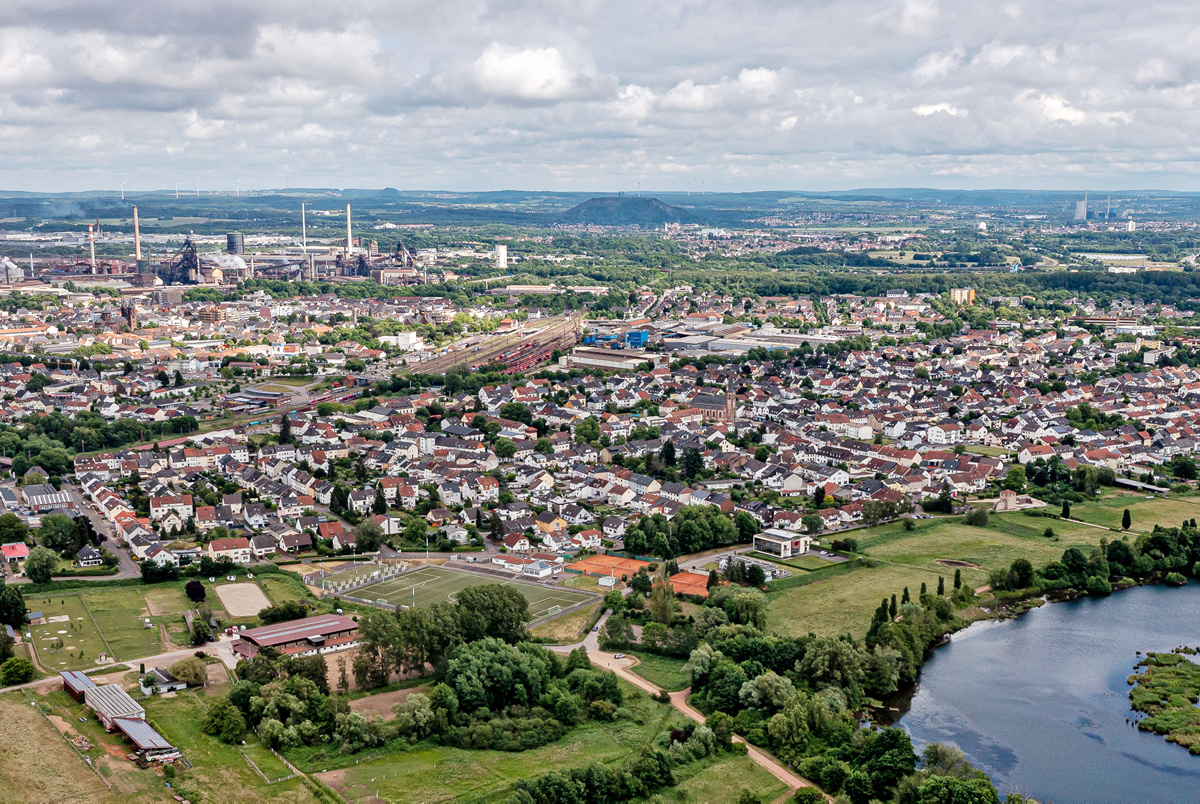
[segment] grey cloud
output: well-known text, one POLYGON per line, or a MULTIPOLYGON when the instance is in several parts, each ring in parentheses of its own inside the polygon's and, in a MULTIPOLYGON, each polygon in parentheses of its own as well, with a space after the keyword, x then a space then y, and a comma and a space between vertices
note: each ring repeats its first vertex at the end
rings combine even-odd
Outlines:
POLYGON ((203 175, 207 187, 280 185, 285 167, 297 182, 348 186, 614 188, 642 185, 676 189, 702 176, 710 189, 936 184, 962 186, 1099 184, 1193 188, 1200 172, 1190 150, 1200 91, 1200 22, 1188 2, 1145 2, 1132 22, 1127 9, 1081 1, 892 0, 604 1, 447 0, 439 3, 376 0, 173 3, 102 0, 10 0, 0 5, 0 153, 5 187, 72 190, 119 183, 162 188, 203 175))

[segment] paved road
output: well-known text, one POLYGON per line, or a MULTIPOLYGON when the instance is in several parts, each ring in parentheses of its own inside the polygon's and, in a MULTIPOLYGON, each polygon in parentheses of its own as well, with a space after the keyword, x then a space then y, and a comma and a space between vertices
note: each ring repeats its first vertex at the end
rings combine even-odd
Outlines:
MULTIPOLYGON (((215 643, 209 643, 203 648, 191 647, 164 652, 150 656, 116 661, 114 665, 127 665, 135 668, 143 663, 149 668, 157 666, 168 666, 184 658, 195 656, 198 649, 220 659, 228 668, 233 669, 236 665, 238 659, 232 648, 233 638, 222 637, 222 641, 215 643)), ((49 678, 44 678, 18 685, 2 688, 2 691, 36 688, 45 685, 52 685, 58 681, 57 673, 49 678)), ((97 664, 97 668, 104 667, 97 664)))

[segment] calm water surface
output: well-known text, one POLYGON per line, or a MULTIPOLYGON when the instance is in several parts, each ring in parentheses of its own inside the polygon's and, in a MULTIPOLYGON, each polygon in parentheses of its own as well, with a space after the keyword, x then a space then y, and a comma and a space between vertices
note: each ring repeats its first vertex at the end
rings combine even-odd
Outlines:
POLYGON ((1107 802, 1200 802, 1200 758, 1156 735, 1139 731, 1125 721, 1130 717, 1127 677, 1133 672, 1137 651, 1165 651, 1179 645, 1200 646, 1200 585, 1194 583, 1181 589, 1153 586, 1130 589, 1105 598, 1049 604, 1010 621, 978 623, 957 634, 926 663, 909 710, 899 721, 918 745, 938 741, 956 745, 975 766, 989 773, 1002 792, 1017 792, 1056 804, 1107 802))

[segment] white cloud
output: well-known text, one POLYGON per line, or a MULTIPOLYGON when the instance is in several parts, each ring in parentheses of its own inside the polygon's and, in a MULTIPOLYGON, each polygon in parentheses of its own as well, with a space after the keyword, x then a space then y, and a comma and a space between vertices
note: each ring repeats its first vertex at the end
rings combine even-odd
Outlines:
POLYGON ((928 116, 939 113, 944 113, 953 116, 965 116, 968 112, 948 103, 943 102, 941 103, 921 105, 913 108, 912 111, 919 116, 928 116))
POLYGON ((495 95, 526 100, 548 101, 564 98, 570 93, 578 74, 555 47, 518 50, 493 41, 474 63, 474 75, 479 86, 484 90, 495 95))
POLYGON ((912 75, 920 81, 930 81, 948 76, 960 66, 965 55, 964 50, 960 47, 956 47, 948 51, 930 53, 920 59, 912 71, 912 75))

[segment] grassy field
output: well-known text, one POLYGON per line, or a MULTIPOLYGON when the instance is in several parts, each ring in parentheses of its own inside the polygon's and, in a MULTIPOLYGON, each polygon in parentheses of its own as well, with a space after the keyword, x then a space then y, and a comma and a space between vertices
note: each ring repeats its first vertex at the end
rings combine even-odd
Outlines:
POLYGON ((1184 519, 1200 518, 1200 497, 1192 496, 1183 497, 1172 495, 1166 498, 1146 499, 1144 495, 1128 494, 1119 494, 1090 503, 1071 505, 1072 518, 1111 528, 1120 528, 1124 509, 1129 508, 1131 515, 1131 531, 1151 532, 1156 524, 1168 527, 1178 527, 1184 519))
POLYGON ((656 654, 634 651, 630 654, 639 658, 640 663, 630 669, 634 672, 654 684, 670 691, 681 690, 688 686, 688 678, 681 670, 686 663, 685 659, 660 656, 656 654))
POLYGON ((302 581, 294 576, 279 577, 272 575, 264 576, 256 574, 255 581, 275 606, 288 601, 309 599, 313 596, 304 589, 302 581))
POLYGON ((588 595, 559 587, 510 582, 503 579, 435 566, 426 566, 397 577, 356 589, 353 593, 355 597, 371 600, 383 600, 393 605, 407 605, 426 606, 439 601, 453 600, 456 593, 467 587, 486 584, 507 583, 518 589, 528 600, 531 617, 535 622, 549 613, 550 608, 557 605, 564 609, 588 599, 588 595))
MULTIPOLYGON (((187 635, 182 614, 195 606, 183 592, 183 580, 161 584, 129 586, 107 586, 100 584, 85 589, 28 596, 25 603, 33 610, 41 609, 48 618, 70 618, 37 626, 27 626, 40 663, 50 671, 93 668, 101 651, 121 661, 153 655, 173 646, 163 642, 161 626, 165 626, 168 639, 176 645, 186 645, 187 635), (144 627, 148 617, 153 627, 144 627)), ((288 577, 257 576, 255 580, 275 603, 305 597, 300 579, 288 577)), ((219 584, 204 583, 208 602, 216 615, 231 623, 258 624, 257 618, 232 618, 223 610, 215 589, 219 584)))
MULTIPOLYGON (((975 588, 986 585, 990 570, 1009 567, 1016 558, 1026 558, 1038 567, 1059 559, 1069 546, 1094 547, 1112 533, 1082 523, 1013 513, 991 517, 987 528, 966 526, 958 516, 919 521, 913 531, 906 531, 899 522, 856 531, 860 552, 879 564, 843 574, 832 573, 804 586, 794 579, 778 582, 770 594, 770 629, 786 635, 864 633, 880 600, 902 592, 906 585, 915 597, 923 581, 932 592, 942 575, 949 590, 956 569, 961 570, 964 583, 975 588), (1044 535, 1047 526, 1055 531, 1052 539, 1044 535)), ((1167 521, 1182 520, 1184 507, 1200 511, 1200 498, 1148 501, 1134 517, 1167 521)), ((1119 519, 1124 507, 1137 498, 1126 497, 1122 500, 1077 506, 1079 518, 1091 521, 1105 515, 1119 519)))
POLYGON ((74 800, 85 801, 116 801, 100 777, 86 765, 79 753, 67 743, 52 724, 30 704, 25 696, 17 693, 0 695, 0 737, 5 743, 5 761, 0 763, 0 801, 53 802, 74 800))
POLYGON ((622 682, 627 707, 633 712, 634 718, 610 723, 589 722, 575 729, 562 741, 525 752, 474 751, 455 748, 420 746, 406 753, 377 757, 346 768, 316 775, 351 801, 376 794, 380 802, 425 802, 455 799, 473 801, 504 801, 511 786, 517 779, 528 778, 552 769, 584 765, 591 761, 607 763, 620 762, 640 755, 661 734, 689 722, 684 715, 668 705, 654 702, 645 694, 622 682))
POLYGON ((781 563, 787 566, 808 571, 813 571, 823 569, 837 563, 814 555, 803 555, 781 560, 769 558, 763 554, 752 552, 749 556, 771 561, 773 563, 781 563))
POLYGON ((905 531, 901 524, 895 523, 859 531, 859 551, 872 558, 917 567, 953 577, 956 566, 938 562, 962 562, 976 567, 961 567, 964 581, 976 587, 985 585, 990 569, 1007 568, 1016 558, 1026 558, 1038 566, 1057 560, 1065 549, 1072 545, 1096 546, 1104 533, 1089 526, 1042 517, 1028 517, 1021 514, 992 516, 986 528, 964 525, 959 517, 921 521, 913 531, 905 531), (1057 538, 1049 539, 1043 535, 1047 527, 1053 528, 1057 538))
POLYGON ((80 596, 75 593, 53 597, 37 598, 31 597, 26 599, 26 605, 34 610, 41 609, 48 621, 40 625, 29 625, 24 628, 32 637, 29 643, 35 651, 39 662, 46 670, 54 672, 70 669, 86 669, 94 667, 100 653, 109 651, 80 596))
POLYGON ((194 767, 189 770, 181 770, 178 784, 185 789, 204 790, 209 796, 204 800, 239 802, 259 802, 263 800, 294 802, 310 802, 316 800, 300 780, 295 779, 268 785, 243 759, 240 751, 244 749, 271 779, 287 774, 286 766, 255 742, 244 748, 226 745, 200 731, 197 726, 203 716, 205 695, 215 697, 227 691, 222 685, 214 688, 186 692, 171 698, 156 696, 143 702, 148 717, 166 738, 181 749, 194 767))
POLYGON ((768 594, 770 602, 768 628, 771 632, 789 636, 801 636, 811 633, 832 636, 849 633, 861 638, 869 626, 873 613, 883 598, 894 593, 899 597, 903 587, 908 586, 913 596, 917 595, 922 580, 930 585, 930 590, 936 588, 938 573, 907 566, 882 564, 872 568, 861 568, 843 575, 837 575, 802 586, 768 594))
POLYGON ((576 641, 584 636, 584 629, 587 628, 603 603, 598 601, 593 604, 584 606, 577 610, 566 615, 545 622, 531 629, 531 633, 536 637, 546 638, 567 643, 576 641))
POLYGON ((677 777, 682 779, 675 787, 666 789, 649 800, 657 804, 698 804, 736 801, 743 791, 751 791, 761 802, 773 802, 788 792, 789 788, 748 757, 724 756, 715 761, 711 760, 694 764, 677 773, 677 777))

